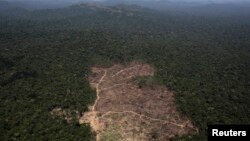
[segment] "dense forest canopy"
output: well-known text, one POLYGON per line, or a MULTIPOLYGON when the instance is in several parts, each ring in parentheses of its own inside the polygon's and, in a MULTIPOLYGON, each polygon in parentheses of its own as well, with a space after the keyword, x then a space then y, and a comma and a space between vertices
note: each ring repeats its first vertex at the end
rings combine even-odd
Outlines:
MULTIPOLYGON (((170 10, 162 11, 157 11, 134 5, 116 5, 108 6, 98 5, 80 4, 58 9, 29 10, 12 6, 3 8, 0 13, 0 110, 1 114, 0 123, 0 140, 73 140, 93 140, 95 137, 88 125, 81 125, 75 120, 69 123, 63 119, 51 116, 50 112, 53 108, 58 107, 84 112, 88 110, 88 105, 94 102, 95 96, 95 90, 91 89, 87 79, 91 66, 95 64, 104 65, 109 65, 113 63, 128 63, 133 60, 141 60, 155 66, 156 72, 155 79, 174 91, 177 105, 179 110, 190 118, 199 129, 199 135, 188 137, 176 137, 175 140, 206 140, 206 134, 207 124, 250 124, 250 81, 250 11, 227 11, 224 4, 222 11, 219 5, 199 7, 204 11, 199 13, 199 9, 191 9, 187 12, 170 10), (215 8, 217 12, 208 12, 215 8)), ((0 2, 6 5, 9 3, 0 2)))

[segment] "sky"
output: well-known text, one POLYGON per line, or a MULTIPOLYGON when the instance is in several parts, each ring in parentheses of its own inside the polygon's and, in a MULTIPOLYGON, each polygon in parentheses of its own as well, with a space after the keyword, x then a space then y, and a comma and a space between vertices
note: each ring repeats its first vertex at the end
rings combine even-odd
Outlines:
MULTIPOLYGON (((147 1, 152 2, 163 1, 180 2, 194 2, 211 3, 228 3, 245 2, 249 2, 250 4, 250 0, 111 0, 112 1, 118 2, 131 1, 129 2, 138 1, 142 1, 140 2, 147 1)), ((104 1, 110 1, 110 0, 1 0, 0 1, 31 1, 35 2, 33 1, 48 2, 46 3, 51 2, 53 3, 58 2, 66 2, 73 3, 87 1, 94 1, 92 2, 97 1, 101 2, 104 1)))
MULTIPOLYGON (((208 1, 211 2, 209 1, 214 2, 230 2, 245 1, 249 1, 250 3, 250 0, 138 0, 141 1, 178 1, 193 2, 202 2, 206 1, 206 2, 208 1)), ((42 1, 40 0, 4 0, 7 1, 42 1)), ((105 0, 88 0, 91 1, 107 1, 105 0)), ((67 1, 65 0, 50 0, 53 1, 67 1)), ((80 0, 66 0, 69 1, 82 1, 80 0)), ((116 0, 119 1, 124 1, 122 0, 116 0)), ((3 0, 0 0, 1 1, 3 0)))
MULTIPOLYGON (((86 1, 91 2, 100 1, 98 2, 109 1, 105 3, 102 4, 106 4, 109 5, 122 3, 127 4, 136 4, 145 7, 154 8, 152 9, 157 9, 176 8, 173 6, 199 6, 213 4, 217 4, 228 3, 236 5, 240 4, 240 6, 245 5, 250 6, 250 0, 0 0, 1 1, 17 1, 22 2, 21 5, 32 7, 32 6, 38 9, 49 8, 53 8, 64 7, 75 4, 77 3, 86 1), (167 1, 175 2, 179 2, 177 3, 167 3, 167 1), (240 3, 242 2, 248 2, 246 3, 240 3), (158 1, 159 3, 156 2, 158 1), (187 3, 190 2, 192 3, 187 3)), ((1 9, 1 4, 0 7, 1 9)))

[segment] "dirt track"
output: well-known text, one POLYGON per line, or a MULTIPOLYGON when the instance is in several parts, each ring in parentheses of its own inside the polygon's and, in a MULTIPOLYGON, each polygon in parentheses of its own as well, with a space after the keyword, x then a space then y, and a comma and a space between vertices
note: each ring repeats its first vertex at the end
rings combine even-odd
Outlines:
POLYGON ((197 132, 197 130, 188 119, 178 113, 174 101, 173 93, 163 86, 145 87, 147 86, 139 87, 138 85, 132 78, 139 76, 154 76, 154 69, 150 65, 137 62, 133 62, 127 66, 119 65, 115 65, 109 68, 102 68, 92 67, 92 74, 89 78, 92 87, 96 89, 97 98, 94 104, 90 107, 90 111, 84 114, 84 116, 80 118, 80 123, 89 123, 94 131, 97 133, 97 141, 113 140, 130 141, 146 141, 159 140, 165 141, 177 135, 181 136, 182 135, 193 134, 197 132))

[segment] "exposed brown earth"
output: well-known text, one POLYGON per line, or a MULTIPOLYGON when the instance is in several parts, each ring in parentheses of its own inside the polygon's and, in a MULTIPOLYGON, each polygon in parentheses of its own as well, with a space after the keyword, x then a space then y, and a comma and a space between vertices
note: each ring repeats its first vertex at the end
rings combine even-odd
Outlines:
POLYGON ((113 140, 122 141, 150 141, 154 140, 165 141, 175 136, 180 136, 190 134, 194 134, 199 131, 192 125, 191 121, 184 116, 179 114, 175 106, 173 93, 163 86, 146 87, 148 86, 139 87, 136 81, 133 81, 133 78, 139 76, 154 76, 154 69, 150 65, 137 62, 133 62, 127 66, 119 65, 114 65, 108 68, 102 68, 92 67, 92 74, 89 78, 92 87, 96 88, 97 98, 93 106, 90 107, 90 111, 84 114, 84 116, 80 118, 79 123, 89 123, 93 129, 97 134, 97 141, 113 140))

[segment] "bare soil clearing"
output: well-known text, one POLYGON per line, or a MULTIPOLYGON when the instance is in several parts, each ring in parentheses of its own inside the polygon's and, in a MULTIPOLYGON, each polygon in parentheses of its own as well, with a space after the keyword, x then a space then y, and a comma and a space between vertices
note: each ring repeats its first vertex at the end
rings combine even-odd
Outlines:
POLYGON ((150 65, 137 62, 133 62, 126 66, 117 64, 107 68, 102 68, 92 67, 92 74, 89 78, 92 87, 96 88, 97 98, 94 104, 90 107, 90 111, 84 114, 79 120, 80 123, 89 123, 92 128, 97 134, 97 141, 113 140, 122 141, 146 141, 159 140, 165 141, 177 135, 180 136, 190 134, 194 134, 198 132, 189 119, 179 114, 175 106, 173 93, 163 86, 147 87, 145 86, 139 87, 136 81, 132 81, 134 77, 141 76, 154 76, 154 69, 150 65))

